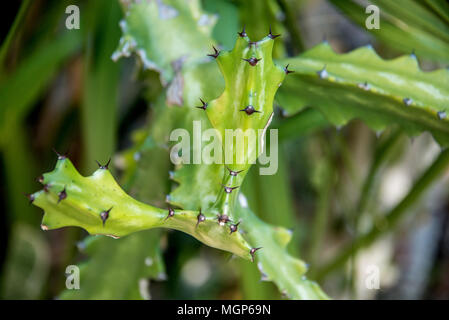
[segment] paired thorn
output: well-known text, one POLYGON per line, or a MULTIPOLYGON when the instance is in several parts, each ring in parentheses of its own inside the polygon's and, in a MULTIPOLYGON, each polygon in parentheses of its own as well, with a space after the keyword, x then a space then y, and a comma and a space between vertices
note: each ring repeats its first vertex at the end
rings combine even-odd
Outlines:
POLYGON ((175 214, 175 210, 171 208, 168 209, 168 214, 165 219, 164 221, 165 221, 170 218, 174 216, 175 214))
POLYGON ((287 75, 291 73, 293 73, 296 71, 290 70, 288 69, 289 65, 288 63, 284 68, 284 71, 287 75))
POLYGON ((366 90, 364 91, 369 91, 371 87, 370 86, 368 82, 366 81, 363 83, 359 83, 357 86, 361 89, 366 90))
POLYGON ((207 110, 206 109, 208 105, 208 103, 204 102, 200 97, 199 101, 200 100, 202 104, 202 106, 197 106, 195 107, 203 110, 207 110))
POLYGON ((252 258, 252 262, 254 262, 255 252, 262 248, 263 247, 256 247, 258 248, 253 248, 250 250, 250 254, 252 258))
POLYGON ((260 59, 253 57, 252 57, 248 59, 243 59, 242 57, 242 60, 246 61, 252 66, 256 66, 257 64, 261 59, 260 57, 260 59))
POLYGON ((439 120, 445 119, 447 116, 446 111, 442 110, 444 111, 441 111, 437 112, 437 116, 439 120))
POLYGON ((110 157, 109 159, 105 165, 101 165, 97 160, 95 160, 100 169, 108 170, 109 168, 109 166, 111 159, 110 157))
POLYGON ((225 214, 221 214, 223 215, 217 215, 217 219, 220 226, 224 226, 226 223, 230 221, 229 217, 225 214))
POLYGON ((240 224, 240 220, 239 222, 235 224, 231 224, 230 227, 230 234, 231 234, 237 231, 238 229, 238 225, 240 224))
POLYGON ((217 59, 218 55, 219 57, 220 51, 218 50, 213 46, 214 53, 212 54, 211 54, 206 55, 214 58, 217 59))
POLYGON ((67 198, 66 187, 65 185, 64 188, 64 189, 58 193, 58 200, 57 204, 58 203, 63 200, 67 198))
POLYGON ((199 213, 197 216, 197 221, 196 226, 197 228, 200 223, 205 221, 206 219, 206 218, 202 213, 200 208, 199 213))
POLYGON ((231 170, 227 165, 226 167, 229 172, 231 176, 236 176, 244 170, 236 171, 231 170))
POLYGON ((272 30, 270 25, 269 30, 268 38, 269 37, 271 37, 269 38, 274 39, 280 36, 280 34, 275 34, 277 35, 272 34, 272 30))
POLYGON ((28 194, 24 193, 24 195, 28 198, 29 202, 29 204, 32 204, 33 203, 35 199, 35 195, 33 194, 28 194))
POLYGON ((63 160, 67 158, 68 157, 64 154, 61 154, 56 151, 55 148, 52 148, 52 149, 56 154, 58 158, 58 160, 63 160))
POLYGON ((250 115, 254 113, 258 113, 262 112, 260 111, 255 110, 254 106, 250 105, 247 106, 243 109, 242 109, 238 111, 242 111, 246 112, 247 115, 250 115))
POLYGON ((46 193, 50 192, 49 191, 50 184, 44 184, 43 187, 44 192, 46 193))
POLYGON ((44 179, 43 175, 40 175, 40 176, 36 178, 36 181, 42 184, 43 184, 44 180, 44 179))
POLYGON ((243 26, 243 30, 240 32, 238 32, 238 35, 243 38, 243 37, 247 37, 247 34, 245 30, 245 26, 243 26))
POLYGON ((406 106, 410 106, 413 102, 413 101, 412 99, 407 97, 408 98, 405 98, 404 97, 403 102, 406 106))
POLYGON ((105 223, 108 218, 109 218, 109 214, 113 207, 111 207, 111 208, 105 211, 103 211, 100 213, 100 217, 102 221, 103 225, 104 228, 105 224, 105 223))
POLYGON ((323 69, 322 69, 318 71, 317 70, 317 75, 318 75, 320 79, 326 79, 328 77, 328 73, 326 69, 326 65, 324 65, 323 69))
POLYGON ((229 194, 235 189, 239 188, 239 186, 231 187, 226 186, 222 184, 222 185, 224 188, 225 192, 229 194))

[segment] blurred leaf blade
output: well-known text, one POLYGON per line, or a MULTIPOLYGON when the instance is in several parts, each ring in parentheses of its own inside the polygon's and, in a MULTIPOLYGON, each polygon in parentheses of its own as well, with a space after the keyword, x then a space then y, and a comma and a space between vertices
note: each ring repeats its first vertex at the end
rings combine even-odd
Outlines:
POLYGON ((77 30, 60 36, 56 38, 49 43, 43 44, 25 60, 24 60, 13 74, 8 79, 8 81, 3 81, 0 86, 0 100, 2 103, 0 110, 0 136, 2 140, 11 138, 10 133, 11 125, 19 123, 22 118, 26 115, 33 103, 46 87, 58 69, 73 53, 77 51, 81 43, 81 35, 77 30))

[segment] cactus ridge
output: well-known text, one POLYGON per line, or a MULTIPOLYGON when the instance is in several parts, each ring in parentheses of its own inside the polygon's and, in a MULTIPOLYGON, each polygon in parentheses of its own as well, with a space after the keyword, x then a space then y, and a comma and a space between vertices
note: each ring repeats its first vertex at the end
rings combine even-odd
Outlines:
POLYGON ((58 159, 55 169, 43 175, 42 183, 48 187, 29 196, 30 201, 35 205, 42 208, 45 212, 42 222, 42 229, 47 230, 70 226, 77 226, 83 228, 91 234, 100 234, 118 238, 134 232, 157 227, 175 229, 189 234, 210 246, 231 252, 246 259, 250 259, 250 247, 239 233, 230 235, 228 228, 216 223, 215 214, 188 210, 163 209, 145 204, 134 199, 125 193, 117 183, 109 170, 101 167, 88 177, 81 176, 67 157, 58 159), (198 224, 198 217, 201 213, 201 224, 198 224))

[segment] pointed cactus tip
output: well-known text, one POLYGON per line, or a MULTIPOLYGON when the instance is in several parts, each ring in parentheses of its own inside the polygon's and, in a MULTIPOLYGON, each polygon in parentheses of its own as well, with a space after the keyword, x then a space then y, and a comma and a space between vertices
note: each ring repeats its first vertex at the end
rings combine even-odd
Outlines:
POLYGON ((274 40, 275 38, 280 37, 280 34, 276 34, 276 35, 272 33, 272 30, 270 25, 269 30, 269 32, 268 37, 274 40))
POLYGON ((163 220, 165 221, 170 218, 174 216, 175 214, 175 210, 171 208, 169 208, 168 211, 168 213, 165 219, 163 220))
POLYGON ((258 251, 258 250, 263 248, 261 247, 255 247, 257 248, 253 248, 250 250, 250 254, 252 258, 252 262, 254 262, 254 259, 256 251, 258 251))
POLYGON ((288 75, 288 74, 296 72, 294 70, 290 70, 288 69, 289 65, 288 63, 284 68, 284 72, 288 75))
POLYGON ((59 160, 63 160, 67 158, 68 157, 64 154, 61 154, 57 152, 55 148, 52 148, 53 152, 57 155, 58 159, 59 160))
POLYGON ((209 104, 205 102, 200 98, 198 99, 201 101, 202 105, 201 106, 197 106, 195 107, 203 110, 207 110, 206 109, 208 105, 209 104))
POLYGON ((226 186, 222 184, 223 188, 224 188, 225 192, 229 194, 232 193, 233 190, 238 188, 240 186, 230 187, 226 186))
POLYGON ((229 217, 225 214, 219 214, 218 216, 217 214, 217 219, 220 226, 224 226, 225 225, 230 221, 229 217))
POLYGON ((256 66, 257 64, 261 59, 260 57, 260 59, 253 57, 252 57, 248 59, 241 59, 247 62, 252 66, 256 66))
POLYGON ((32 204, 33 203, 35 199, 35 195, 33 194, 29 194, 23 193, 25 197, 26 196, 28 198, 29 202, 29 204, 32 204))
POLYGON ((410 106, 413 102, 414 101, 410 98, 407 97, 403 99, 403 103, 407 106, 410 106))
POLYGON ((200 208, 199 213, 197 216, 197 220, 196 227, 198 227, 198 225, 206 220, 206 216, 205 218, 204 213, 203 215, 200 208))
POLYGON ((64 186, 64 189, 58 193, 58 200, 57 204, 58 203, 67 198, 66 186, 65 188, 64 186))
MULTIPOLYGON (((234 171, 232 170, 227 166, 226 165, 227 170, 228 170, 230 175, 232 176, 236 176, 244 170, 237 171, 234 171)), ((241 111, 243 111, 242 109, 241 111)))
POLYGON ((239 222, 235 224, 231 224, 230 227, 230 234, 231 234, 237 231, 238 229, 238 225, 240 224, 240 220, 239 222))
POLYGON ((317 75, 318 75, 320 79, 324 79, 328 78, 328 73, 326 69, 326 65, 324 65, 323 69, 322 69, 318 71, 317 70, 317 75))
POLYGON ((95 160, 100 169, 107 170, 109 169, 109 166, 111 159, 110 157, 109 159, 105 165, 102 165, 99 161, 95 160))
POLYGON ((238 35, 243 38, 248 36, 247 35, 247 34, 245 30, 245 26, 243 26, 243 28, 241 32, 238 32, 238 35))
POLYGON ((209 54, 206 56, 214 57, 212 58, 217 59, 220 53, 221 52, 214 47, 216 46, 213 46, 214 53, 213 54, 209 54))
POLYGON ((109 218, 109 214, 112 209, 112 206, 110 209, 103 211, 100 213, 100 217, 102 221, 103 225, 104 228, 105 224, 105 223, 108 218, 109 218))
POLYGON ((260 111, 255 110, 254 106, 250 105, 249 105, 243 109, 242 109, 238 111, 243 111, 248 115, 252 115, 254 113, 260 113, 260 111))

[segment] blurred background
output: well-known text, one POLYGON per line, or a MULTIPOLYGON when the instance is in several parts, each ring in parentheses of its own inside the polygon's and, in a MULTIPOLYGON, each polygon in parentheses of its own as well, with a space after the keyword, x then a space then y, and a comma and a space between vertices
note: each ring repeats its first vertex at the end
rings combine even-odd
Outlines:
MULTIPOLYGON (((68 155, 82 174, 89 175, 97 166, 95 160, 104 163, 111 157, 133 146, 133 132, 145 127, 152 115, 152 98, 162 89, 155 71, 138 72, 135 57, 112 62, 111 55, 118 45, 121 34, 119 26, 123 13, 118 1, 108 0, 83 1, 79 0, 10 1, 1 11, 0 86, 0 152, 1 205, 0 295, 2 299, 108 298, 119 299, 140 298, 173 299, 285 299, 272 283, 261 281, 256 266, 230 259, 228 254, 205 246, 182 232, 159 232, 161 262, 148 257, 152 239, 129 237, 119 240, 107 239, 97 246, 93 255, 84 250, 87 233, 77 228, 67 228, 46 232, 39 228, 43 210, 30 205, 24 195, 39 189, 36 177, 53 169, 56 159, 53 149, 68 155), (66 267, 73 264, 84 266, 92 285, 81 295, 65 293, 66 267), (80 30, 66 30, 66 7, 72 3, 80 7, 81 26, 80 30), (156 268, 155 276, 149 277, 144 268, 156 268)), ((415 181, 431 164, 441 149, 428 133, 411 139, 393 126, 380 135, 356 119, 340 129, 320 120, 317 124, 299 134, 281 133, 280 167, 276 176, 260 176, 251 171, 244 187, 254 211, 266 221, 293 229, 294 235, 290 250, 310 264, 310 278, 317 280, 328 295, 336 299, 449 299, 449 259, 448 172, 435 178, 422 199, 411 199, 410 205, 397 206, 411 190, 415 181), (371 245, 361 248, 352 245, 357 237, 374 225, 379 226, 371 245), (400 220, 392 233, 383 231, 390 221, 384 217, 393 210, 400 211, 400 220), (380 273, 380 289, 367 288, 366 279, 377 267, 380 273), (283 213, 272 216, 273 209, 283 213)), ((254 38, 265 36, 271 23, 276 33, 282 33, 283 45, 276 50, 277 57, 298 55, 326 39, 337 53, 371 44, 382 58, 392 58, 404 54, 416 54, 423 71, 448 67, 447 53, 434 53, 431 41, 438 41, 438 35, 424 31, 420 42, 404 37, 400 30, 424 29, 412 17, 396 16, 391 12, 383 13, 391 32, 387 34, 364 28, 365 11, 355 13, 346 7, 354 3, 365 7, 368 1, 282 0, 202 0, 203 8, 218 19, 212 36, 225 48, 232 48, 236 33, 245 23, 247 32, 254 38)), ((123 175, 118 166, 110 165, 116 178, 123 175)))

